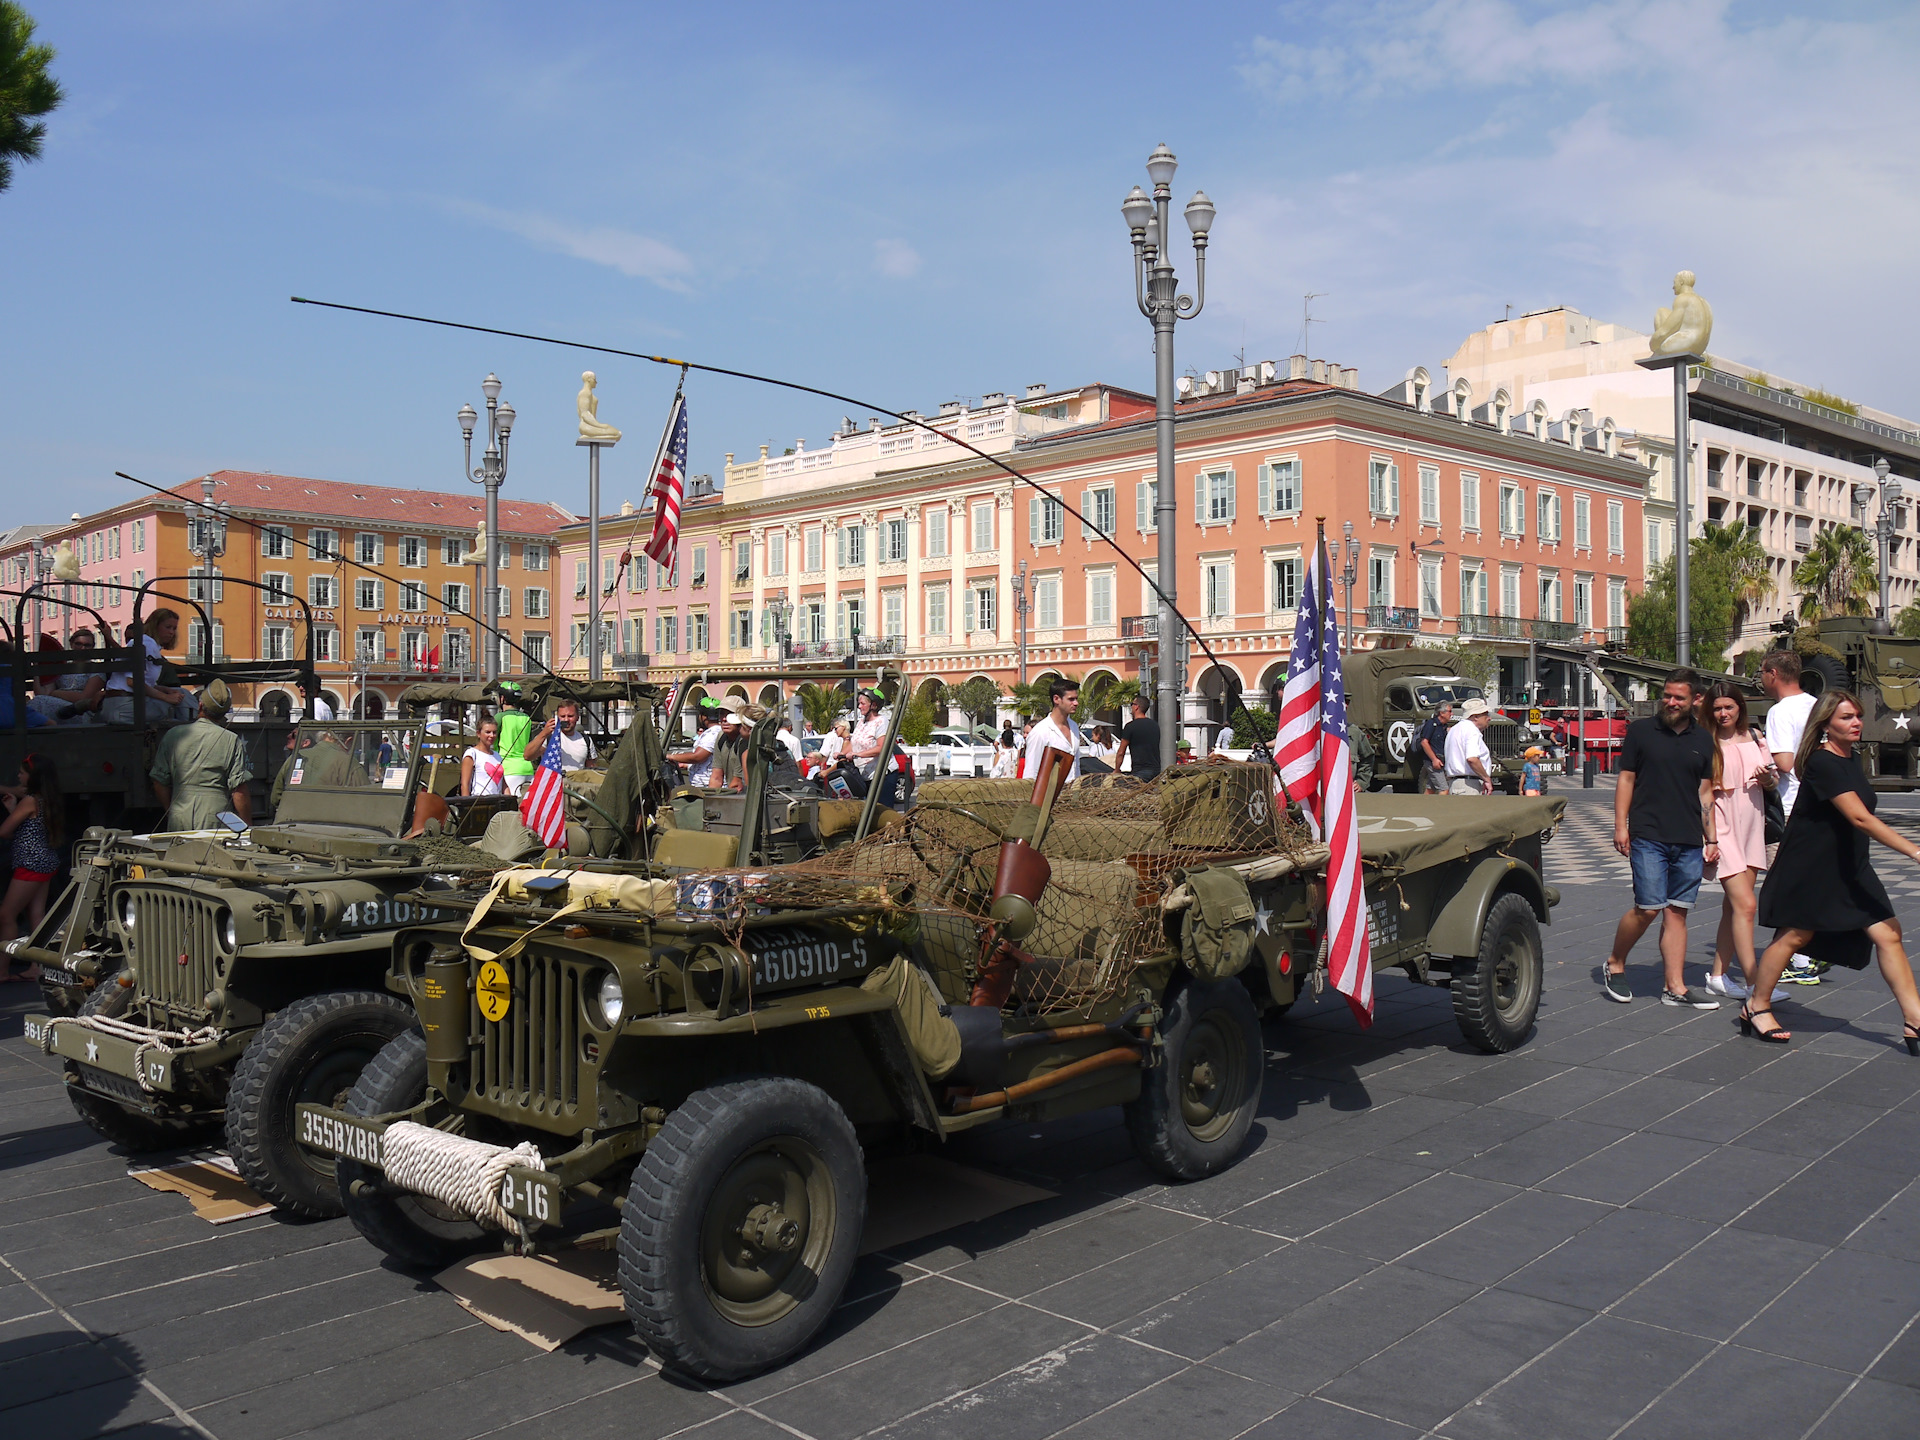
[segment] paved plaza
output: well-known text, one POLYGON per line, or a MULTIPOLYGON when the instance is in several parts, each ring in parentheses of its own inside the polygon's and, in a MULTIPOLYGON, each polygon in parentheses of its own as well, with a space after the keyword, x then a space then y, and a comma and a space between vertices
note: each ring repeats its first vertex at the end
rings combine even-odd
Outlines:
MULTIPOLYGON (((11 1436, 210 1435, 230 1440, 297 1435, 726 1437, 856 1436, 1347 1437, 1889 1437, 1920 1433, 1920 1072, 1899 1046, 1897 1010, 1873 972, 1787 990, 1781 1009, 1797 1040, 1785 1050, 1736 1038, 1730 1005, 1713 1014, 1662 1007, 1651 939, 1634 958, 1632 1007, 1601 999, 1597 967, 1627 895, 1604 789, 1575 793, 1545 869, 1565 895, 1548 936, 1546 991, 1536 1035, 1511 1056, 1485 1057, 1461 1045, 1446 992, 1382 976, 1378 1023, 1363 1035, 1331 992, 1267 1027, 1270 1077, 1249 1153, 1228 1173, 1188 1187, 1162 1185, 1132 1158, 1117 1112, 965 1135, 948 1147, 954 1158, 1059 1191, 1058 1197, 864 1261, 841 1313, 815 1348, 781 1371, 729 1387, 698 1389, 663 1378, 623 1326, 601 1329, 548 1354, 481 1323, 429 1283, 385 1266, 345 1221, 301 1225, 264 1217, 215 1228, 125 1177, 126 1162, 73 1118, 53 1064, 18 1041, 31 990, 7 986, 0 1047, 0 1412, 11 1436)), ((1718 893, 1707 886, 1693 934, 1695 960, 1718 914, 1718 893)), ((1920 825, 1920 808, 1888 801, 1895 823, 1920 825)), ((1897 885, 1895 899, 1913 915, 1920 886, 1897 885)))

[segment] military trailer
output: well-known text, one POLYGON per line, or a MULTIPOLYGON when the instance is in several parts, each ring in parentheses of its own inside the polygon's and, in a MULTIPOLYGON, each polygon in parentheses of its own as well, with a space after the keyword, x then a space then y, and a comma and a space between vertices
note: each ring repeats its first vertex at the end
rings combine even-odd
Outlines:
MULTIPOLYGON (((797 866, 701 871, 674 879, 513 869, 430 897, 457 920, 399 931, 393 961, 422 1019, 375 1057, 344 1102, 300 1105, 300 1141, 337 1164, 348 1214, 366 1239, 406 1266, 436 1267, 488 1244, 528 1251, 569 1243, 615 1245, 624 1300, 639 1334, 670 1369, 707 1380, 730 1380, 779 1364, 805 1347, 839 1302, 858 1251, 866 1204, 865 1152, 878 1145, 932 1141, 1003 1118, 1035 1123, 1118 1104, 1142 1161, 1173 1181, 1193 1181, 1234 1164, 1253 1123, 1266 1058, 1260 1020, 1326 979, 1325 849, 1275 796, 1270 767, 1224 764, 1168 772, 1149 785, 1116 775, 1063 787, 1064 768, 1049 762, 1033 780, 934 781, 902 823, 797 866)), ((1508 1050, 1527 1037, 1542 990, 1541 930, 1557 897, 1540 876, 1540 846, 1562 814, 1560 800, 1369 796, 1360 805, 1375 963, 1451 989, 1464 1035, 1487 1050, 1508 1050)))
MULTIPOLYGON (((1365 728, 1377 754, 1375 787, 1409 792, 1418 788, 1420 758, 1415 738, 1421 726, 1436 713, 1440 704, 1450 701, 1457 707, 1467 699, 1486 699, 1485 690, 1477 683, 1450 671, 1444 652, 1415 648, 1352 653, 1342 662, 1350 721, 1365 728)), ((1496 713, 1484 735, 1492 758, 1496 788, 1518 796, 1524 746, 1522 728, 1515 721, 1496 713)))
POLYGON ((264 1198, 299 1215, 339 1214, 331 1163, 293 1141, 293 1107, 298 1101, 341 1098, 373 1054, 414 1022, 409 1000, 386 985, 393 930, 435 915, 432 894, 462 871, 492 871, 500 864, 450 836, 408 837, 424 751, 421 722, 303 722, 276 821, 226 835, 146 836, 91 830, 78 849, 75 881, 17 955, 43 964, 50 1014, 27 1019, 26 1038, 63 1059, 69 1097, 83 1120, 108 1139, 137 1151, 181 1144, 220 1131, 241 1175, 264 1198), (393 765, 382 765, 378 747, 386 736, 398 739, 393 765))

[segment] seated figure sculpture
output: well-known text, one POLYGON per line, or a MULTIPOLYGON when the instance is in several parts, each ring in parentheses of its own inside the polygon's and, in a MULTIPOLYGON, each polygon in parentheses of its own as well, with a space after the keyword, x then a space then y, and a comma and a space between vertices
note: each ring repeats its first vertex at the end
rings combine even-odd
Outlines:
POLYGON ((582 374, 583 384, 577 398, 580 439, 609 445, 618 443, 622 432, 614 427, 601 423, 597 417, 596 375, 590 371, 582 374))
POLYGON ((1652 353, 1658 355, 1704 354, 1710 337, 1713 317, 1709 304, 1694 292, 1695 276, 1690 270, 1676 273, 1673 283, 1675 299, 1673 307, 1657 309, 1650 348, 1652 353))

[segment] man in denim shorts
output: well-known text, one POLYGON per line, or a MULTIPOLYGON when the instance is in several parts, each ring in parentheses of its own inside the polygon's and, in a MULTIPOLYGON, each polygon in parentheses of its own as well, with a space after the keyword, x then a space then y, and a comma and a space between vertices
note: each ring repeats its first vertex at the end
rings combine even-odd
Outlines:
POLYGON ((1703 686, 1693 670, 1675 669, 1664 681, 1657 716, 1633 721, 1624 740, 1614 806, 1616 849, 1631 860, 1634 903, 1619 922, 1603 982, 1606 997, 1623 1004, 1633 999, 1624 975, 1627 954, 1657 918, 1661 922, 1660 947, 1665 973, 1662 1004, 1707 1009, 1717 1008, 1717 1000, 1703 988, 1686 986, 1684 974, 1688 914, 1698 894, 1704 861, 1718 858, 1712 832, 1713 739, 1692 717, 1693 701, 1703 686))

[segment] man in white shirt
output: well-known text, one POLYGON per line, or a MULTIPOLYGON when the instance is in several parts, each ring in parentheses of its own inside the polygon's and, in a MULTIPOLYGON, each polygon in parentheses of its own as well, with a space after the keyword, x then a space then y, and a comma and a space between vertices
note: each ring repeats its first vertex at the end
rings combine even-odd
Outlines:
POLYGON ((1444 752, 1449 794, 1457 795, 1492 795, 1491 756, 1483 735, 1491 720, 1490 708, 1485 700, 1473 697, 1461 705, 1462 717, 1448 732, 1444 752))
POLYGON ((1066 780, 1071 783, 1080 777, 1080 755, 1083 745, 1082 733, 1072 717, 1080 702, 1077 683, 1056 677, 1051 683, 1049 692, 1051 707, 1049 714, 1033 724, 1028 735, 1022 776, 1036 776, 1046 748, 1064 750, 1074 757, 1066 780))
POLYGON ((1799 685, 1800 659, 1794 652, 1776 651, 1763 658, 1760 679, 1762 688, 1774 702, 1766 717, 1766 743, 1780 772, 1779 794, 1785 814, 1791 816, 1801 779, 1794 770, 1795 758, 1816 699, 1799 685))
POLYGON ((313 720, 321 722, 331 721, 336 718, 332 708, 318 691, 305 691, 307 716, 313 720))
POLYGON ((776 736, 791 755, 795 764, 798 765, 802 757, 802 746, 800 740, 793 733, 790 720, 781 720, 776 736))
POLYGON ((835 720, 825 737, 819 752, 821 763, 829 767, 846 749, 848 729, 845 721, 835 720))
POLYGON ((871 778, 885 742, 887 726, 883 711, 885 698, 878 690, 862 689, 856 697, 856 707, 859 719, 852 732, 847 751, 864 776, 871 778))
POLYGON ((569 772, 585 768, 593 756, 594 748, 590 739, 579 727, 579 713, 577 703, 566 699, 557 706, 553 715, 531 737, 523 752, 524 758, 538 764, 542 758, 550 736, 557 726, 560 733, 560 747, 564 771, 569 772))
POLYGON ((1228 758, 1225 753, 1235 746, 1235 733, 1231 723, 1224 723, 1216 734, 1211 753, 1215 757, 1228 758))
POLYGON ((668 754, 666 759, 688 767, 687 783, 696 788, 708 788, 712 786, 713 760, 724 734, 719 718, 718 707, 703 703, 700 713, 701 731, 690 750, 668 754))

